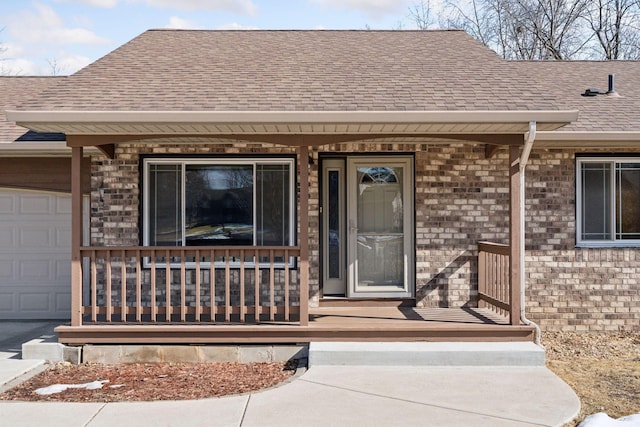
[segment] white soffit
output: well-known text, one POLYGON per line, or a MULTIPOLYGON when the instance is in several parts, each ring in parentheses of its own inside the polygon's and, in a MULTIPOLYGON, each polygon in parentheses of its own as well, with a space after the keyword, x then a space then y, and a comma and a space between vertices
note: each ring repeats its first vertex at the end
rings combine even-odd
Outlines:
POLYGON ((60 132, 79 135, 101 134, 105 135, 132 134, 194 135, 199 134, 296 134, 301 133, 334 134, 388 133, 401 134, 424 133, 523 133, 528 131, 529 121, 536 121, 539 130, 555 130, 577 119, 577 110, 564 111, 344 111, 295 111, 229 112, 219 111, 205 112, 171 111, 167 112, 109 111, 7 111, 7 118, 27 128, 41 132, 60 132))

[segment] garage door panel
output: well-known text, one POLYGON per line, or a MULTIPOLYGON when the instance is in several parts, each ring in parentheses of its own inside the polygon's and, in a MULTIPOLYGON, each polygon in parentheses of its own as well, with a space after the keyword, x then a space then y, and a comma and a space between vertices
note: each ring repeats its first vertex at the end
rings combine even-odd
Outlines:
POLYGON ((64 292, 59 292, 55 294, 55 310, 58 312, 71 312, 71 297, 70 292, 66 291, 64 292))
POLYGON ((14 294, 10 292, 0 292, 0 316, 1 318, 1 313, 5 312, 9 312, 13 311, 14 305, 14 294))
POLYGON ((14 266, 14 261, 8 260, 3 257, 0 261, 0 282, 4 280, 15 279, 14 272, 15 271, 14 266))
POLYGON ((28 215, 29 214, 36 214, 40 215, 52 213, 51 210, 51 200, 54 196, 43 194, 37 194, 25 194, 20 197, 20 208, 19 213, 28 215))
POLYGON ((15 198, 11 195, 6 195, 0 194, 0 215, 4 215, 13 214, 15 211, 15 198))
POLYGON ((46 284, 52 277, 51 263, 47 260, 23 260, 19 262, 19 268, 21 280, 19 281, 28 281, 39 280, 46 284))
POLYGON ((56 227, 54 231, 55 240, 54 243, 56 247, 63 248, 67 248, 70 254, 71 242, 71 231, 70 227, 56 227))
POLYGON ((51 230, 47 227, 37 227, 22 228, 18 231, 19 237, 19 243, 20 247, 45 247, 49 248, 53 247, 53 242, 51 230))
POLYGON ((44 312, 48 311, 51 306, 51 300, 50 302, 51 294, 48 292, 35 292, 31 293, 26 292, 19 294, 18 301, 19 301, 19 305, 18 309, 23 312, 44 312))
POLYGON ((0 189, 0 319, 68 319, 70 315, 71 265, 70 258, 71 198, 67 195, 0 189))
POLYGON ((56 214, 66 215, 70 215, 71 213, 71 199, 69 198, 61 198, 59 197, 55 199, 56 205, 55 203, 56 208, 55 213, 56 211, 56 214))
POLYGON ((0 223, 0 240, 1 244, 0 249, 1 250, 5 248, 10 248, 15 247, 15 241, 16 243, 15 234, 15 230, 10 223, 0 223))
POLYGON ((71 264, 69 260, 59 260, 55 262, 55 276, 56 282, 61 282, 66 281, 71 282, 71 264))
POLYGON ((33 290, 29 287, 12 287, 0 293, 0 319, 68 319, 70 310, 70 295, 69 286, 52 285, 46 291, 40 290, 33 290))

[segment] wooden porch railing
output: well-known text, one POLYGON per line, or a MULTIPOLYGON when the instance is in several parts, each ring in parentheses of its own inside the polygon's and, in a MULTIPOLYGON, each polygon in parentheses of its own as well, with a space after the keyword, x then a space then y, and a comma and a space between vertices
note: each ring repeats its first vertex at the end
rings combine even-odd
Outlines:
POLYGON ((291 322, 299 319, 300 305, 308 303, 300 291, 300 276, 296 267, 299 262, 300 248, 294 247, 215 246, 210 247, 80 247, 83 270, 82 279, 82 317, 85 322, 100 323, 215 323, 277 321, 291 322))
POLYGON ((510 249, 509 245, 486 242, 478 242, 478 299, 479 307, 488 307, 500 314, 507 316, 512 316, 511 310, 512 306, 511 302, 510 281, 510 249))

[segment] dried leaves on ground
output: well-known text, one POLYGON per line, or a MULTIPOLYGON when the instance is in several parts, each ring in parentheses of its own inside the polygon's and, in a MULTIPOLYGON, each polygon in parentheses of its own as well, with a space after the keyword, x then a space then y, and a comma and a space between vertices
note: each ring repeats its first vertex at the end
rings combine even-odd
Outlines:
POLYGON ((146 363, 144 364, 120 364, 116 365, 86 364, 78 365, 58 364, 11 389, 0 395, 0 400, 57 401, 90 402, 136 401, 200 399, 251 392, 274 386, 287 380, 295 373, 295 364, 275 363, 253 363, 249 364, 231 363, 182 363, 178 364, 158 363, 146 363), (42 396, 35 393, 36 389, 57 384, 79 384, 108 380, 101 389, 94 390, 78 389, 69 389, 60 393, 42 396))
POLYGON ((629 414, 640 413, 640 333, 635 332, 605 333, 564 333, 543 333, 542 342, 546 349, 548 367, 566 382, 576 393, 581 401, 581 412, 578 420, 582 420, 585 416, 603 411, 613 418, 618 418, 629 414))

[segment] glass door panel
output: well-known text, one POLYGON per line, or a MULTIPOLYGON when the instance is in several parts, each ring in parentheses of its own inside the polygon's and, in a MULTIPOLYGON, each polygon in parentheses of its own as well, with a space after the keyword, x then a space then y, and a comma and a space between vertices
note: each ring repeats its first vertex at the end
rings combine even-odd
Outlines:
POLYGON ((345 204, 344 159, 328 159, 323 162, 323 201, 322 205, 323 229, 323 295, 330 296, 346 296, 346 280, 345 255, 346 251, 345 226, 345 204))
POLYGON ((412 220, 413 204, 412 189, 413 175, 411 158, 349 158, 348 206, 349 230, 349 297, 411 297, 413 271, 412 248, 413 243, 412 220))

